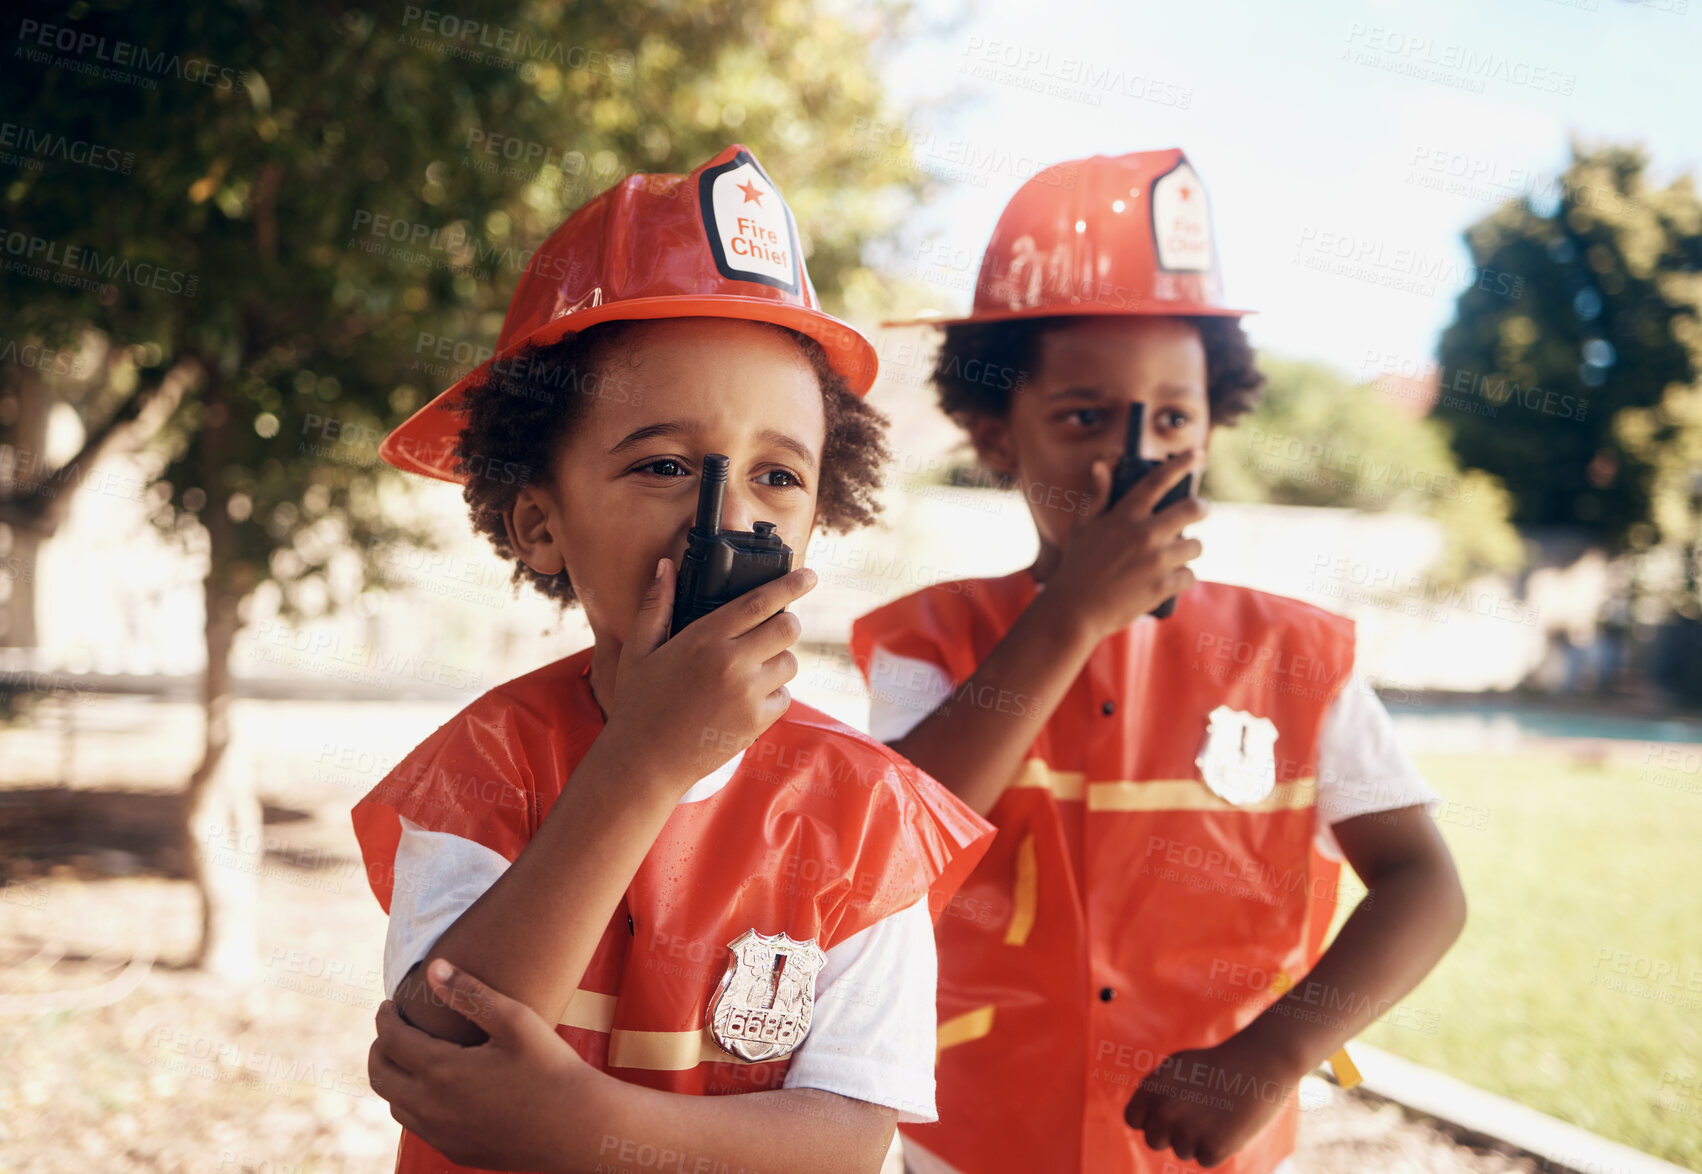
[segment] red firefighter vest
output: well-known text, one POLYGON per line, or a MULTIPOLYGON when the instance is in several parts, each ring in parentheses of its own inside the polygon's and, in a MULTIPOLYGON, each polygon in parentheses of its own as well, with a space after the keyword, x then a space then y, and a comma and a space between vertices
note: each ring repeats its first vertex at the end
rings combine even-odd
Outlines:
MULTIPOLYGON (((1180 596, 1172 617, 1140 620, 1101 642, 1049 721, 1039 727, 1020 774, 991 810, 997 840, 936 925, 940 962, 938 1124, 901 1127, 907 1137, 967 1173, 1070 1171, 1194 1174, 1200 1167, 1151 1150, 1123 1121, 1123 1109, 1144 1076, 1175 1051, 1217 1044, 1244 1026, 1316 961, 1334 911, 1338 867, 1315 852, 1316 759, 1321 722, 1354 662, 1352 622, 1296 601, 1237 587, 1202 582, 1180 596)), ((959 687, 946 704, 999 704, 1020 715, 1023 697, 975 697, 965 683, 1038 592, 1025 570, 1002 578, 936 584, 862 617, 853 628, 852 650, 866 676, 875 647, 939 666, 959 687)), ((1292 1150, 1298 1119, 1292 1104, 1237 1155, 1214 1169, 1221 1174, 1267 1174, 1292 1150)), ((904 686, 875 677, 870 690, 904 686)))
MULTIPOLYGON (((672 1092, 713 1095, 780 1088, 791 1057, 750 1063, 720 1049, 708 1027, 711 1002, 733 955, 729 947, 748 931, 815 943, 822 952, 927 895, 935 918, 993 839, 990 827, 940 785, 879 743, 795 701, 785 715, 756 740, 722 790, 674 809, 612 918, 557 1032, 588 1062, 630 1082, 672 1092)), ((423 742, 352 810, 372 889, 389 912, 401 818, 481 843, 512 861, 531 839, 604 722, 587 679, 589 649, 488 692, 423 742)), ((407 1174, 461 1171, 418 1137, 404 1130, 396 1169, 407 1174)))

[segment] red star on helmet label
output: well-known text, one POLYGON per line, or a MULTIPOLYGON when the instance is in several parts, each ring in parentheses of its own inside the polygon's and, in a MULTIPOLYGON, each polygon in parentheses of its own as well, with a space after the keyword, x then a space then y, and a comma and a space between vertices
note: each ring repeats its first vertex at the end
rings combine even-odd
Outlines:
POLYGON ((700 177, 700 204, 708 239, 720 272, 729 279, 757 282, 799 294, 799 252, 795 228, 790 213, 776 187, 750 155, 742 151, 726 164, 705 170, 700 177))
POLYGON ((1203 186, 1189 164, 1183 162, 1153 183, 1151 190, 1152 220, 1157 261, 1161 269, 1172 271, 1209 272, 1213 267, 1211 226, 1208 201, 1203 186))

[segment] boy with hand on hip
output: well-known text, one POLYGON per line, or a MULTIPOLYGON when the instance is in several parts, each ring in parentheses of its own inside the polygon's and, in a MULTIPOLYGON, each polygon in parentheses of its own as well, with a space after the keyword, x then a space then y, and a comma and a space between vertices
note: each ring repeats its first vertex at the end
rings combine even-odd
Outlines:
POLYGON ((1241 1174, 1281 1170, 1295 1142, 1297 1081, 1416 985, 1460 932, 1465 904, 1450 856, 1426 810, 1436 797, 1394 742, 1386 711, 1354 672, 1354 624, 1297 600, 1195 579, 1188 565, 1202 547, 1183 532, 1205 507, 1176 488, 1202 471, 1211 430, 1252 408, 1263 384, 1234 310, 1224 308, 1205 189, 1179 149, 1061 163, 1028 181, 1005 210, 984 257, 971 316, 947 323, 933 378, 943 409, 965 428, 983 465, 1022 486, 1041 543, 1034 565, 1001 578, 931 585, 859 619, 852 648, 873 692, 871 730, 994 822, 997 839, 939 925, 939 1124, 904 1126, 906 1163, 919 1174, 1009 1171, 1184 1172, 1212 1165, 1241 1174), (1323 952, 1343 855, 1372 892, 1323 952), (1156 466, 1118 496, 1111 492, 1120 458, 1142 458, 1156 466))
POLYGON ((668 1159, 680 1168, 876 1170, 898 1121, 933 1118, 934 918, 991 838, 985 821, 886 747, 789 698, 799 620, 784 609, 815 584, 799 560, 815 526, 844 530, 870 521, 886 422, 860 399, 875 378, 874 350, 859 333, 819 311, 785 201, 748 150, 733 145, 689 175, 634 175, 577 210, 538 251, 513 296, 495 357, 402 424, 379 451, 399 468, 462 483, 475 527, 543 593, 585 606, 594 646, 487 692, 428 738, 353 809, 374 892, 390 916, 372 1081, 403 1125, 399 1172, 480 1167, 571 1171, 668 1159))

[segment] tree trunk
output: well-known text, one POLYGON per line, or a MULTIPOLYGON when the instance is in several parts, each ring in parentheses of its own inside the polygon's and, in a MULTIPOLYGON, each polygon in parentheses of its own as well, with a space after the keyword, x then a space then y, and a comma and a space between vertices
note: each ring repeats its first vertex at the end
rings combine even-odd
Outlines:
MULTIPOLYGON (((35 605, 37 558, 41 545, 52 537, 69 512, 71 499, 86 473, 119 441, 128 443, 152 434, 173 411, 203 370, 198 359, 182 358, 160 378, 143 382, 100 424, 89 430, 79 451, 66 464, 50 468, 45 456, 49 416, 55 399, 38 371, 21 364, 12 380, 19 406, 13 433, 13 456, 9 463, 0 464, 0 528, 10 533, 10 548, 0 548, 0 579, 9 583, 9 592, 0 587, 0 647, 35 648, 39 642, 35 605)), ((109 348, 99 347, 99 354, 110 354, 109 348)))
MULTIPOLYGON (((9 546, 0 562, 0 577, 6 581, 5 601, 0 608, 0 647, 35 648, 39 643, 35 602, 38 553, 43 537, 33 526, 14 522, 6 527, 9 532, 9 546)), ((18 402, 18 412, 13 435, 13 455, 8 467, 0 466, 0 498, 9 498, 33 485, 47 468, 45 452, 51 403, 47 388, 37 371, 20 364, 13 383, 18 402)))
POLYGON ((258 965, 257 928, 259 876, 264 863, 262 812, 249 775, 230 760, 229 708, 232 700, 229 655, 240 624, 238 607, 244 595, 224 475, 231 419, 221 375, 209 371, 205 392, 207 408, 198 445, 206 503, 202 519, 209 535, 210 563, 204 590, 206 609, 205 635, 207 659, 202 692, 205 726, 203 759, 189 780, 183 803, 187 854, 202 903, 201 939, 192 963, 231 978, 251 978, 258 965))
POLYGON ((0 647, 35 648, 40 644, 36 622, 36 580, 40 537, 34 531, 21 527, 10 527, 10 549, 0 561, 0 577, 6 584, 4 604, 0 606, 0 647))

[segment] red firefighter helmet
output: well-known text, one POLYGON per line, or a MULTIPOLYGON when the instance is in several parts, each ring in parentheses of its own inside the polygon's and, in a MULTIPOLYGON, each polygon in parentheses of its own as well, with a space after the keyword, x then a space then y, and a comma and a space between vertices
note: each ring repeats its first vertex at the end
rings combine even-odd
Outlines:
POLYGON ((1241 316, 1253 311, 1225 308, 1206 190, 1180 148, 1065 161, 1037 173, 1020 188, 1003 212, 983 256, 970 315, 956 318, 927 318, 886 325, 943 325, 1065 315, 1179 315, 1241 316))
POLYGON ((453 450, 465 418, 453 409, 484 371, 527 343, 548 344, 603 321, 697 316, 742 319, 786 326, 822 343, 831 365, 855 394, 864 395, 874 381, 878 360, 870 342, 851 326, 822 312, 801 255, 795 222, 776 186, 747 149, 735 143, 689 174, 635 174, 586 203, 557 228, 530 259, 512 297, 493 356, 404 421, 381 443, 378 454, 397 468, 449 481, 464 480, 455 470, 453 450))

